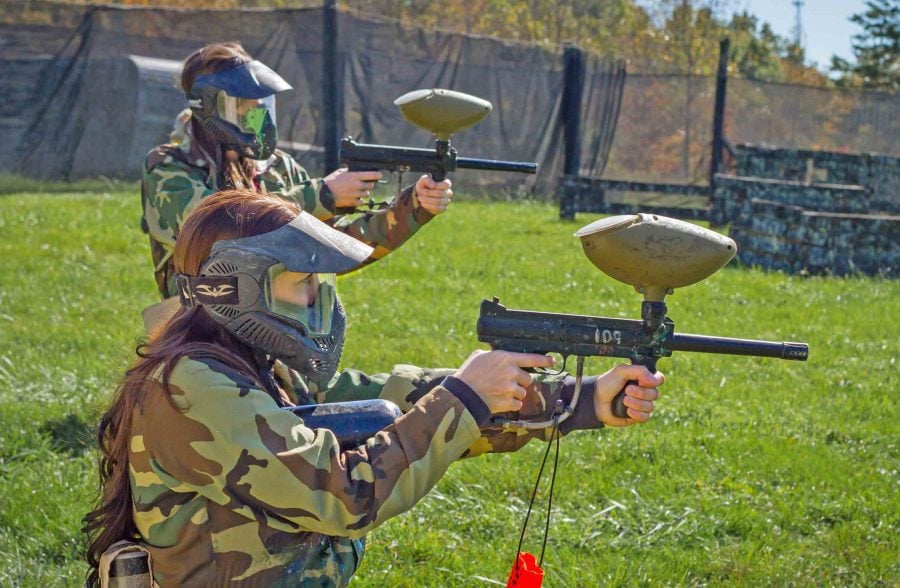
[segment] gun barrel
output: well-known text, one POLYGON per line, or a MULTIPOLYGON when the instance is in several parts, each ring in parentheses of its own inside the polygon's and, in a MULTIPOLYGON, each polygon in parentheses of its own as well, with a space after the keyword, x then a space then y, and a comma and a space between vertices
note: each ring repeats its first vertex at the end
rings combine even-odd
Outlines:
POLYGON ((538 167, 537 163, 508 161, 473 158, 466 158, 458 157, 456 161, 457 168, 473 169, 536 174, 538 167))
POLYGON ((720 337, 700 335, 674 333, 670 347, 674 351, 683 351, 778 358, 788 360, 806 361, 809 353, 809 347, 806 343, 767 341, 720 337))

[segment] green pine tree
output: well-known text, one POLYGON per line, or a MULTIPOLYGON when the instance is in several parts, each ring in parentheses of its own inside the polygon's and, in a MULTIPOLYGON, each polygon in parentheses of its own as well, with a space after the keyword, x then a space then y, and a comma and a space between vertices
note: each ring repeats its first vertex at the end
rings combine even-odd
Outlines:
POLYGON ((856 60, 854 64, 837 56, 833 56, 831 70, 841 75, 838 83, 845 86, 859 86, 876 89, 900 90, 900 2, 896 0, 867 0, 866 4, 867 8, 864 12, 853 15, 850 20, 863 28, 863 32, 854 36, 853 48, 856 60))

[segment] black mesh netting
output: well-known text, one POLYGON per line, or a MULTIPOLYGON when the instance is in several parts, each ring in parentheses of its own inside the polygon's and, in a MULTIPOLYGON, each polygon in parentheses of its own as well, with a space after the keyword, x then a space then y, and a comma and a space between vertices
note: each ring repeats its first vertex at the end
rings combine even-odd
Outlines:
MULTIPOLYGON (((755 81, 733 78, 728 80, 725 119, 725 136, 733 144, 749 144, 855 153, 866 152, 900 156, 900 94, 830 89, 755 81)), ((706 184, 709 173, 715 91, 715 78, 702 76, 629 74, 625 85, 615 137, 605 174, 611 178, 640 181, 655 181, 706 184)))
POLYGON ((900 157, 900 94, 895 93, 836 90, 784 84, 766 83, 736 79, 729 80, 726 127, 726 135, 735 143, 767 144, 780 147, 845 152, 869 152, 900 157))
POLYGON ((615 137, 605 175, 611 178, 636 181, 705 183, 708 176, 712 119, 716 81, 712 78, 675 75, 629 75, 626 80, 615 137))
MULTIPOLYGON (((47 179, 72 179, 102 175, 121 178, 138 178, 142 158, 150 147, 166 141, 177 113, 186 105, 175 83, 182 59, 200 46, 213 41, 239 40, 254 56, 271 66, 293 84, 296 90, 279 95, 279 137, 312 173, 323 174, 323 12, 319 9, 220 11, 78 6, 36 1, 0 0, 0 171, 47 179)), ((412 88, 443 87, 479 95, 493 102, 494 112, 480 124, 453 137, 461 156, 539 162, 539 176, 459 170, 453 177, 459 188, 473 190, 495 188, 552 196, 563 168, 564 146, 560 113, 564 86, 562 52, 502 40, 430 31, 339 13, 343 132, 366 142, 419 146, 431 145, 429 134, 406 123, 391 102, 412 88)), ((625 74, 621 61, 586 59, 581 114, 581 174, 621 179, 704 184, 708 176, 715 79, 697 76, 625 74)), ((733 79, 729 81, 725 128, 729 142, 900 155, 897 94, 831 90, 733 79)))
MULTIPOLYGON (((278 112, 279 136, 312 172, 322 173, 323 120, 322 83, 323 12, 319 9, 216 11, 77 6, 4 0, 0 2, 0 134, 0 170, 45 179, 72 179, 101 175, 123 178, 138 178, 142 159, 150 147, 166 141, 178 113, 186 104, 175 83, 183 58, 208 42, 236 40, 293 84, 295 90, 279 95, 278 112)), ((430 135, 405 122, 392 102, 398 96, 416 88, 443 87, 478 95, 493 102, 494 112, 480 124, 453 137, 461 156, 539 162, 542 172, 539 177, 459 170, 453 179, 464 188, 494 187, 546 193, 561 167, 561 131, 558 114, 563 81, 561 53, 530 46, 456 34, 432 32, 340 13, 339 21, 345 133, 366 142, 419 146, 433 145, 430 135)), ((595 132, 585 134, 583 160, 589 169, 602 169, 608 152, 622 83, 621 63, 590 59, 587 80, 583 103, 595 132)))

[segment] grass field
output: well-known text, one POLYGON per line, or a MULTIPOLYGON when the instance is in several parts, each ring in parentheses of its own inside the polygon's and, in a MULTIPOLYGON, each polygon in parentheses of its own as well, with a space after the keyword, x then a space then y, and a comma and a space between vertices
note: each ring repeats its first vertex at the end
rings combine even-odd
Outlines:
MULTIPOLYGON (((545 586, 896 586, 900 583, 897 361, 900 336, 900 282, 865 278, 803 278, 730 266, 702 283, 679 291, 669 298, 669 312, 679 331, 765 339, 808 341, 812 352, 808 363, 682 353, 659 363, 668 378, 655 417, 643 427, 575 433, 563 440, 546 564, 545 586)), ((84 433, 129 361, 141 331, 139 310, 155 301, 147 243, 138 226, 137 189, 109 194, 23 194, 0 196, 0 586, 77 586, 82 578, 80 523, 96 492, 95 455, 84 433)), ((375 372, 397 363, 453 367, 478 345, 474 332, 480 299, 496 295, 509 307, 634 318, 639 312, 639 295, 601 274, 584 257, 572 233, 595 217, 581 215, 576 223, 559 222, 555 209, 546 205, 460 201, 399 252, 339 283, 351 323, 344 365, 375 372)), ((515 454, 486 456, 460 463, 416 508, 371 533, 367 557, 353 586, 480 586, 505 584, 543 446, 535 443, 515 454)), ((539 551, 542 526, 540 510, 525 541, 527 549, 539 551)), ((589 360, 591 371, 607 370, 611 361, 589 360)))

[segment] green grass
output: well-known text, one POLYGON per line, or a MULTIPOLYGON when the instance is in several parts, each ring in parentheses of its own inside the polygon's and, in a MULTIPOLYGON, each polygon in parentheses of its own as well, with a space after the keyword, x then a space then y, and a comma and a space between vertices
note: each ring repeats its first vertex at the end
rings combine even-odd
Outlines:
POLYGON ((41 180, 4 172, 0 172, 0 195, 16 194, 53 193, 96 192, 94 193, 123 192, 130 190, 140 191, 139 183, 135 181, 130 181, 108 178, 103 176, 72 181, 50 180, 41 180))
MULTIPOLYGON (((802 278, 730 266, 702 283, 678 291, 667 300, 677 331, 810 342, 809 363, 683 353, 659 362, 668 379, 654 419, 644 426, 573 434, 563 440, 546 562, 546 586, 894 586, 900 583, 897 370, 900 306, 900 282, 863 278, 802 278)), ((129 361, 141 332, 140 309, 155 301, 148 246, 138 227, 139 200, 136 188, 108 194, 24 194, 0 197, 0 586, 76 586, 81 580, 79 519, 89 508, 97 487, 89 425, 129 361)), ((581 214, 577 223, 559 222, 555 208, 546 205, 460 201, 399 252, 339 283, 351 323, 344 364, 373 372, 401 363, 456 366, 478 345, 474 330, 480 298, 496 295, 509 307, 621 317, 637 317, 640 296, 601 274, 585 259, 571 233, 596 217, 581 214)), ((368 554, 353 586, 480 586, 505 584, 543 444, 532 444, 516 454, 486 456, 462 462, 415 508, 371 533, 368 554)), ((540 509, 526 537, 526 548, 539 552, 543 523, 540 509)), ((607 370, 613 362, 591 359, 591 371, 607 370)))

